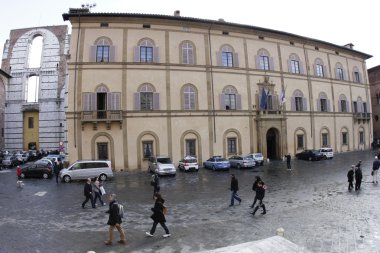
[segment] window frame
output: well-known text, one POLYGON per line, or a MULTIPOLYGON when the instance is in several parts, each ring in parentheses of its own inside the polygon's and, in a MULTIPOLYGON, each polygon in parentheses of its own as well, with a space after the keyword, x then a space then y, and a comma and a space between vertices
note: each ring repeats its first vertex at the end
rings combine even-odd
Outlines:
POLYGON ((232 155, 237 155, 237 138, 235 137, 228 137, 227 140, 227 152, 229 156, 232 155))
POLYGON ((303 102, 304 98, 299 96, 295 96, 294 98, 295 102, 295 111, 304 111, 303 104, 303 102))
POLYGON ((304 148, 304 134, 299 134, 295 135, 297 136, 297 150, 303 150, 304 148))
POLYGON ((348 132, 342 132, 342 145, 348 145, 348 132))
POLYGON ((290 62, 291 69, 291 73, 296 74, 301 74, 300 69, 300 61, 296 59, 291 59, 290 62))
POLYGON ((152 140, 144 140, 146 141, 142 141, 142 149, 143 159, 148 159, 153 156, 154 156, 154 141, 152 140), (150 155, 146 154, 145 149, 146 147, 150 147, 151 148, 150 155))
POLYGON ((193 43, 189 41, 185 41, 181 43, 181 62, 182 64, 191 65, 195 64, 195 56, 194 51, 195 53, 195 47, 193 43))

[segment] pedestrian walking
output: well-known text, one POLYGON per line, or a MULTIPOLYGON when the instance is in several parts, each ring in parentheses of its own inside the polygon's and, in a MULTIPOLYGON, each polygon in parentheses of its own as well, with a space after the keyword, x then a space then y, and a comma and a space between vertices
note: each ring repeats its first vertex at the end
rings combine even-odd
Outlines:
POLYGON ((94 200, 93 198, 92 191, 91 178, 88 178, 84 187, 84 195, 86 199, 85 200, 82 204, 82 208, 84 209, 85 208, 85 204, 90 200, 91 202, 92 208, 95 208, 94 200))
POLYGON ((118 203, 116 194, 110 194, 109 197, 109 210, 105 212, 109 214, 109 218, 107 224, 108 226, 109 224, 109 239, 105 241, 104 242, 105 245, 112 245, 113 239, 113 232, 115 228, 115 226, 118 231, 120 236, 120 240, 117 242, 121 244, 126 244, 125 234, 122 225, 122 217, 121 217, 118 203))
MULTIPOLYGON (((254 178, 256 178, 252 186, 252 189, 255 193, 256 191, 256 190, 258 186, 257 186, 259 182, 261 182, 265 185, 261 178, 259 177, 261 176, 257 176, 254 178)), ((254 200, 251 206, 249 207, 252 208, 255 206, 255 205, 257 201, 256 193, 254 199, 254 200)))
POLYGON ((263 182, 258 182, 256 192, 256 197, 259 201, 259 204, 255 207, 253 212, 252 215, 256 215, 255 214, 260 207, 264 210, 263 211, 262 214, 266 214, 266 208, 264 202, 263 204, 263 199, 265 195, 265 188, 263 182))
POLYGON ((62 168, 62 165, 59 157, 56 162, 54 162, 53 166, 53 170, 56 178, 56 182, 58 185, 58 182, 59 174, 62 168))
POLYGON ((160 190, 159 177, 157 171, 154 171, 156 172, 152 175, 151 180, 151 184, 154 188, 153 197, 154 199, 154 196, 157 192, 158 194, 160 190))
POLYGON ((20 166, 17 166, 16 170, 16 174, 18 178, 18 182, 19 181, 23 178, 21 178, 22 171, 20 166))
POLYGON ((355 173, 355 191, 356 191, 360 190, 362 179, 362 172, 360 167, 356 167, 355 171, 354 175, 355 173))
POLYGON ((348 186, 348 191, 351 191, 353 189, 354 173, 355 165, 352 165, 347 174, 348 182, 349 183, 348 186))
POLYGON ((231 193, 231 199, 229 207, 234 205, 234 200, 235 198, 238 202, 239 200, 239 206, 241 202, 242 201, 240 197, 239 197, 237 193, 239 189, 238 185, 238 181, 234 174, 231 174, 231 183, 230 187, 231 193))
POLYGON ((288 155, 285 155, 286 160, 287 164, 287 169, 289 170, 293 169, 291 167, 291 156, 289 152, 288 155))
POLYGON ((380 166, 380 161, 376 155, 374 162, 373 160, 373 165, 371 175, 373 176, 373 180, 372 183, 378 183, 377 178, 378 171, 380 166))
POLYGON ((159 223, 165 231, 165 233, 163 236, 164 238, 172 236, 171 235, 165 223, 166 221, 164 211, 165 208, 164 205, 165 200, 163 199, 159 193, 155 193, 154 195, 155 203, 153 208, 151 208, 153 214, 151 215, 151 219, 153 219, 153 224, 151 229, 150 232, 146 232, 147 237, 153 237, 155 231, 158 224, 159 223))
POLYGON ((357 168, 361 169, 361 165, 362 161, 360 159, 359 161, 356 165, 357 168))
POLYGON ((100 188, 101 187, 103 186, 102 181, 99 181, 97 176, 96 178, 95 176, 94 182, 94 186, 93 184, 94 188, 93 187, 94 195, 94 204, 96 207, 96 202, 98 198, 101 205, 102 206, 106 205, 105 204, 102 199, 102 194, 100 188))

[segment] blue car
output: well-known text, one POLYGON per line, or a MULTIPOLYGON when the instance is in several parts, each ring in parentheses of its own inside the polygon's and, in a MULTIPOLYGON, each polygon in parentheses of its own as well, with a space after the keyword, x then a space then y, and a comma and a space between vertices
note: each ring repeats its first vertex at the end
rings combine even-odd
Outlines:
POLYGON ((230 162, 220 156, 213 156, 203 163, 204 168, 215 170, 229 170, 230 168, 230 162))

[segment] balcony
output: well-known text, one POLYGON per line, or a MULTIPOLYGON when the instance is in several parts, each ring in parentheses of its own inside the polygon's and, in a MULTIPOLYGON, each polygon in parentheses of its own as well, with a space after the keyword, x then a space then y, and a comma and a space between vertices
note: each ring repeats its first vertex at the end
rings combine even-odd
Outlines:
POLYGON ((360 122, 361 120, 364 124, 365 121, 370 121, 371 117, 371 113, 363 112, 355 112, 354 114, 353 112, 353 117, 355 121, 359 121, 360 122))
POLYGON ((97 131, 97 127, 98 123, 102 122, 106 123, 107 130, 110 130, 111 124, 113 122, 119 122, 120 124, 120 128, 122 128, 122 112, 121 110, 111 111, 103 110, 100 110, 96 111, 83 111, 81 114, 82 130, 84 130, 84 125, 87 123, 93 123, 93 129, 97 131))

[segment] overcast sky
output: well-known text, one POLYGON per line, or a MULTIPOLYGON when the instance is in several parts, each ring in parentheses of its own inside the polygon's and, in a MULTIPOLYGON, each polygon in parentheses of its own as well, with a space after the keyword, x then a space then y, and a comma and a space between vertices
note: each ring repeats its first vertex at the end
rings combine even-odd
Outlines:
POLYGON ((0 31, 0 52, 3 52, 3 45, 9 37, 10 30, 15 29, 42 26, 71 24, 63 21, 62 14, 68 12, 69 8, 78 8, 87 3, 91 4, 96 3, 96 7, 91 11, 93 12, 136 13, 173 15, 175 10, 180 10, 182 16, 216 20, 223 17, 224 21, 273 29, 308 37, 340 45, 351 43, 355 45, 354 49, 371 55, 371 59, 367 60, 367 69, 380 64, 380 35, 378 31, 379 19, 378 10, 374 6, 375 1, 333 0, 287 0, 272 0, 256 1, 248 0, 216 1, 194 0, 190 1, 168 0, 147 0, 141 1, 113 0, 97 0, 90 2, 75 0, 13 0, 9 1, 1 0, 0 31))

